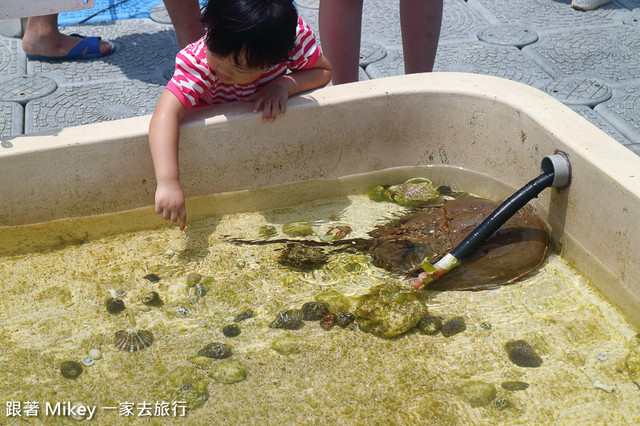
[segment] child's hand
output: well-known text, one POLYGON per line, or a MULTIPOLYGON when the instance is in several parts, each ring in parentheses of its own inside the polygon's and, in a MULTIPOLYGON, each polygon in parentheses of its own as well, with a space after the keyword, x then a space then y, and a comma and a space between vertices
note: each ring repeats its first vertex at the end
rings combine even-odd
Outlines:
POLYGON ((275 121, 278 115, 286 113, 286 104, 289 94, 287 90, 279 84, 268 84, 251 95, 243 99, 247 101, 254 101, 253 113, 258 113, 258 112, 262 104, 263 107, 263 121, 275 121))
POLYGON ((185 202, 183 192, 179 182, 175 181, 176 182, 158 183, 155 196, 155 212, 163 217, 163 219, 173 222, 180 222, 180 231, 184 230, 186 225, 186 215, 185 202))

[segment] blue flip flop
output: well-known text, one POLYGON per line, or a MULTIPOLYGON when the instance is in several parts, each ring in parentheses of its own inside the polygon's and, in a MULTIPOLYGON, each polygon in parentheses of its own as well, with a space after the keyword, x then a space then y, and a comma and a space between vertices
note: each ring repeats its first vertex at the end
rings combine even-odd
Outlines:
POLYGON ((115 51, 115 44, 108 42, 111 46, 110 51, 103 53, 100 52, 99 42, 102 38, 98 37, 86 37, 79 34, 71 34, 71 36, 82 38, 82 41, 70 50, 67 55, 60 57, 53 57, 37 55, 26 55, 29 60, 49 61, 72 60, 81 59, 93 59, 109 55, 115 51))

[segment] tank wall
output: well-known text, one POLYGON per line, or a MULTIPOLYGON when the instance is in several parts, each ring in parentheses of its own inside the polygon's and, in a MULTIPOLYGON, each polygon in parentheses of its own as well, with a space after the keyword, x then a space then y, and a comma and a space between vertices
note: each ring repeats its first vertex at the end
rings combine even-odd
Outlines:
MULTIPOLYGON (((547 189, 532 203, 549 224, 562 253, 599 286, 602 291, 640 323, 640 267, 635 260, 640 256, 640 171, 640 159, 565 106, 541 92, 515 82, 471 74, 435 73, 376 80, 321 89, 290 100, 286 115, 269 124, 250 112, 250 105, 241 103, 200 109, 189 116, 181 131, 180 160, 182 181, 187 197, 194 198, 309 180, 331 181, 344 176, 401 166, 449 164, 488 174, 517 189, 537 175, 542 157, 560 149, 569 155, 574 178, 568 190, 547 189)), ((0 182, 4 182, 0 222, 3 227, 141 208, 148 214, 152 208, 155 183, 147 143, 148 116, 139 118, 66 129, 59 133, 8 140, 12 147, 0 150, 0 182)), ((213 203, 211 213, 219 208, 213 203)))

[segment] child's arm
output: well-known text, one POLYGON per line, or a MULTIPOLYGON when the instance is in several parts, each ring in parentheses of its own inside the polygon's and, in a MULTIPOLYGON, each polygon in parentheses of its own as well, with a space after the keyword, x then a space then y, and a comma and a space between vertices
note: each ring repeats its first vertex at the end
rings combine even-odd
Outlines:
POLYGON ((155 212, 171 222, 180 222, 180 230, 184 230, 186 223, 186 213, 184 195, 179 180, 178 150, 179 138, 179 124, 186 113, 184 107, 177 97, 168 90, 164 90, 157 104, 150 122, 149 135, 149 144, 155 171, 157 186, 155 197, 155 212))
POLYGON ((296 71, 289 74, 280 76, 267 84, 252 95, 243 100, 254 101, 253 113, 257 113, 262 105, 263 107, 263 121, 274 121, 279 114, 284 114, 286 110, 286 102, 289 97, 299 93, 324 86, 329 83, 331 76, 331 66, 327 58, 322 54, 315 64, 312 68, 296 71))

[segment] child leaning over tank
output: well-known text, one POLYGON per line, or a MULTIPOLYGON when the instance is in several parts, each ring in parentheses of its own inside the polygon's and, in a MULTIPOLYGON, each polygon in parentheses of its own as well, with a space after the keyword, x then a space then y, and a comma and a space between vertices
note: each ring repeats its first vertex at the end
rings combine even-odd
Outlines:
POLYGON ((179 180, 178 155, 179 123, 192 107, 241 100, 253 102, 253 113, 263 109, 262 121, 274 121, 278 115, 285 113, 287 99, 292 95, 326 85, 331 79, 331 65, 321 52, 312 31, 299 16, 291 0, 210 0, 204 10, 202 20, 207 31, 204 37, 177 53, 175 73, 158 101, 150 123, 149 142, 157 183, 155 198, 155 211, 166 220, 180 223, 180 230, 185 229, 186 215, 184 195, 179 180))

